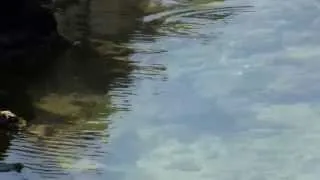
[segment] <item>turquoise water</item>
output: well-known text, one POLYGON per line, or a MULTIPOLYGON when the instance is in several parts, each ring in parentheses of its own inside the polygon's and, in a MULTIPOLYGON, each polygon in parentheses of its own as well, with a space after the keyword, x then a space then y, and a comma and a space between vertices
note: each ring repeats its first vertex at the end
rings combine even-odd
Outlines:
POLYGON ((190 2, 179 2, 174 9, 172 4, 163 12, 147 15, 142 18, 143 23, 137 23, 126 42, 120 42, 132 51, 126 58, 133 67, 127 78, 116 78, 113 84, 122 84, 111 88, 107 93, 116 112, 106 115, 101 115, 102 122, 109 124, 107 129, 93 131, 63 128, 58 136, 49 136, 36 143, 30 142, 28 135, 19 136, 11 141, 11 145, 7 153, 6 162, 19 161, 30 165, 20 173, 8 173, 0 175, 10 179, 86 179, 139 180, 143 179, 154 180, 166 179, 201 180, 217 179, 222 180, 252 180, 277 179, 315 180, 319 177, 320 163, 320 98, 319 94, 320 66, 320 36, 318 32, 320 25, 320 2, 313 0, 298 1, 252 0, 205 2, 198 4, 190 2))

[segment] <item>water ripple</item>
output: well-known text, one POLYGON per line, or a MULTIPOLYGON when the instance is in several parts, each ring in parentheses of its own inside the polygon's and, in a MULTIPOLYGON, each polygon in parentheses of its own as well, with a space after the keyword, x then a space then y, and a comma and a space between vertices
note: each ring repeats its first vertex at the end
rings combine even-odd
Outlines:
MULTIPOLYGON (((210 24, 223 24, 227 23, 238 14, 247 12, 251 12, 252 6, 243 5, 239 6, 222 7, 220 6, 210 6, 208 7, 204 5, 202 6, 198 6, 192 7, 189 6, 185 7, 177 8, 171 11, 167 11, 151 15, 144 17, 145 31, 140 31, 141 37, 146 30, 147 32, 155 34, 155 33, 161 36, 167 36, 179 38, 194 38, 201 39, 214 38, 215 34, 202 33, 198 31, 204 26, 210 24)), ((137 36, 140 36, 138 31, 137 36)))

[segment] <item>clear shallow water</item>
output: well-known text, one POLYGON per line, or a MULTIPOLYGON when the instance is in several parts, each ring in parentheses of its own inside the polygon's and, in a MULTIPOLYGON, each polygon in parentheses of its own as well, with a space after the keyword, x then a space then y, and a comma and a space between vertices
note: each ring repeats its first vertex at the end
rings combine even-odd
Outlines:
MULTIPOLYGON (((95 128, 82 121, 77 126, 55 125, 59 130, 36 138, 27 134, 22 134, 11 140, 11 145, 6 154, 6 162, 19 161, 29 165, 21 174, 9 173, 0 175, 12 179, 40 179, 44 178, 63 179, 99 179, 128 180, 149 179, 153 180, 168 179, 200 180, 213 179, 229 180, 234 179, 254 180, 259 179, 317 179, 319 175, 320 113, 318 80, 320 37, 318 31, 320 27, 320 3, 312 0, 302 1, 294 0, 289 2, 268 0, 247 1, 205 2, 199 5, 184 3, 176 8, 169 8, 163 13, 152 14, 143 18, 145 23, 137 23, 131 27, 127 41, 120 40, 121 46, 129 47, 130 52, 125 55, 126 63, 122 64, 123 56, 113 55, 112 62, 116 62, 111 75, 116 77, 108 87, 108 99, 115 110, 106 114, 100 114, 107 110, 98 110, 99 117, 88 122, 100 125, 95 128), (118 76, 125 69, 129 71, 126 76, 118 76)), ((100 32, 107 30, 100 27, 90 31, 93 38, 103 39, 100 32)), ((98 92, 84 94, 86 95, 102 97, 98 92)), ((104 80, 100 79, 91 84, 101 84, 104 80)))

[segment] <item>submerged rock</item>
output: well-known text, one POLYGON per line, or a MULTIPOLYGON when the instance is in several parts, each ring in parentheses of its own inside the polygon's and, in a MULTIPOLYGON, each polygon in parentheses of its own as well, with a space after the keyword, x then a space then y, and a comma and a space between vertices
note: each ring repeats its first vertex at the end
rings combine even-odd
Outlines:
POLYGON ((20 163, 0 163, 0 172, 8 172, 12 171, 21 172, 21 171, 24 167, 24 165, 20 163))

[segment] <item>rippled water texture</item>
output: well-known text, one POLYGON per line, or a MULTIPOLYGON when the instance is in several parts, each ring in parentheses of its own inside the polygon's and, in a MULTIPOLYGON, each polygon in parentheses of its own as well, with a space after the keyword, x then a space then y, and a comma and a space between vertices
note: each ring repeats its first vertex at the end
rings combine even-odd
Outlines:
POLYGON ((1 151, 4 162, 20 162, 26 165, 21 173, 1 173, 0 177, 5 179, 56 179, 67 180, 71 179, 154 180, 234 180, 259 180, 274 179, 317 180, 320 175, 320 97, 319 74, 320 40, 320 3, 315 0, 295 0, 287 1, 265 0, 232 0, 220 1, 206 0, 174 1, 168 0, 147 2, 118 0, 91 0, 77 1, 57 0, 60 9, 56 16, 62 34, 72 40, 81 42, 81 47, 71 49, 59 56, 60 62, 44 82, 31 86, 29 91, 37 108, 36 117, 27 131, 15 134, 2 133, 1 151))

